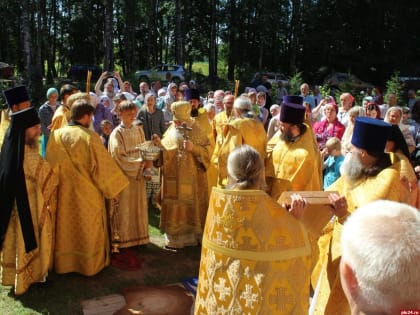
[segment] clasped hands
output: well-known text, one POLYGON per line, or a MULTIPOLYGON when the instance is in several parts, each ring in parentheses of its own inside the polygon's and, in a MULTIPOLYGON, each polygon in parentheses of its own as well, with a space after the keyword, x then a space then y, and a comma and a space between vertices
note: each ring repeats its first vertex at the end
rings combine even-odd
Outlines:
MULTIPOLYGON (((193 142, 188 139, 184 139, 183 142, 183 148, 184 150, 189 152, 193 150, 194 145, 193 142)), ((151 137, 154 144, 155 145, 162 148, 161 139, 157 134, 153 134, 152 137, 151 137)))

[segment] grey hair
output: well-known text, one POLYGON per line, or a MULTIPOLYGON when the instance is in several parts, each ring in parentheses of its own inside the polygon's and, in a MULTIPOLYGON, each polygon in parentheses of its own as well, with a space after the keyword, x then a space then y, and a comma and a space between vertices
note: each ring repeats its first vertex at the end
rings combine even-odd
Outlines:
POLYGON ((265 180, 263 176, 264 168, 263 160, 258 152, 252 147, 245 144, 234 149, 229 155, 227 163, 227 168, 230 184, 229 189, 248 189, 250 188, 261 189, 265 188, 265 180))
POLYGON ((233 107, 237 110, 239 115, 243 117, 253 118, 254 116, 252 109, 252 104, 250 98, 247 96, 242 95, 235 99, 233 107))

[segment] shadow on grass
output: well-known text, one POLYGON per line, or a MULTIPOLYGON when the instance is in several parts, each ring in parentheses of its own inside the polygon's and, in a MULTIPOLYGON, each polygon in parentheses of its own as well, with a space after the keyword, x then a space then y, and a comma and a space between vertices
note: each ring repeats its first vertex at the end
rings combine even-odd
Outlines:
POLYGON ((134 271, 121 270, 111 266, 106 268, 95 276, 87 277, 74 273, 60 275, 53 272, 49 274, 47 284, 33 285, 23 296, 14 296, 12 288, 0 286, 0 314, 12 314, 27 315, 40 314, 61 315, 66 314, 77 315, 82 314, 81 301, 113 294, 120 294, 126 288, 142 285, 162 285, 176 283, 186 278, 197 277, 198 273, 201 247, 186 248, 175 251, 170 251, 151 243, 145 247, 134 247, 136 256, 144 260, 142 267, 138 270, 134 271))

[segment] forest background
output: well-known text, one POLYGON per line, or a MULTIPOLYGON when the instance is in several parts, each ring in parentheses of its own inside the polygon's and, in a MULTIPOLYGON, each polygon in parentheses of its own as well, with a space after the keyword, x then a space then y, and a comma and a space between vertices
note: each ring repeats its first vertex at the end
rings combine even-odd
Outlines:
POLYGON ((71 64, 99 65, 104 70, 117 70, 137 88, 138 84, 133 74, 136 70, 149 68, 159 63, 173 63, 183 65, 189 70, 192 79, 207 83, 206 87, 215 88, 238 79, 246 86, 256 71, 282 72, 289 77, 300 71, 303 80, 313 84, 322 84, 326 75, 335 71, 351 73, 375 85, 384 87, 386 82, 395 71, 410 76, 420 76, 420 2, 415 0, 197 0, 24 0, 20 1, 2 0, 0 4, 0 60, 14 66, 16 77, 29 87, 33 101, 37 104, 44 100, 46 87, 60 84, 71 64))

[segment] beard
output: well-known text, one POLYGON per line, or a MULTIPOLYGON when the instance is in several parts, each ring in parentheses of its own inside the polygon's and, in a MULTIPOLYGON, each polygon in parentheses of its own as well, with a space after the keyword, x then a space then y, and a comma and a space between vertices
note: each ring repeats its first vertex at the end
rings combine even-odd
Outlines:
POLYGON ((199 112, 197 108, 192 108, 191 111, 191 117, 197 117, 199 116, 199 112))
POLYGON ((31 149, 35 149, 39 147, 38 138, 37 136, 36 138, 32 138, 28 139, 25 140, 25 144, 31 148, 31 149))
POLYGON ((291 130, 284 130, 286 131, 282 131, 280 135, 280 139, 281 139, 286 142, 293 142, 294 140, 294 138, 291 132, 289 131, 291 130))
POLYGON ((340 174, 347 177, 351 180, 356 180, 362 177, 363 175, 363 170, 364 168, 362 164, 359 156, 351 153, 347 153, 343 162, 340 168, 340 174))

